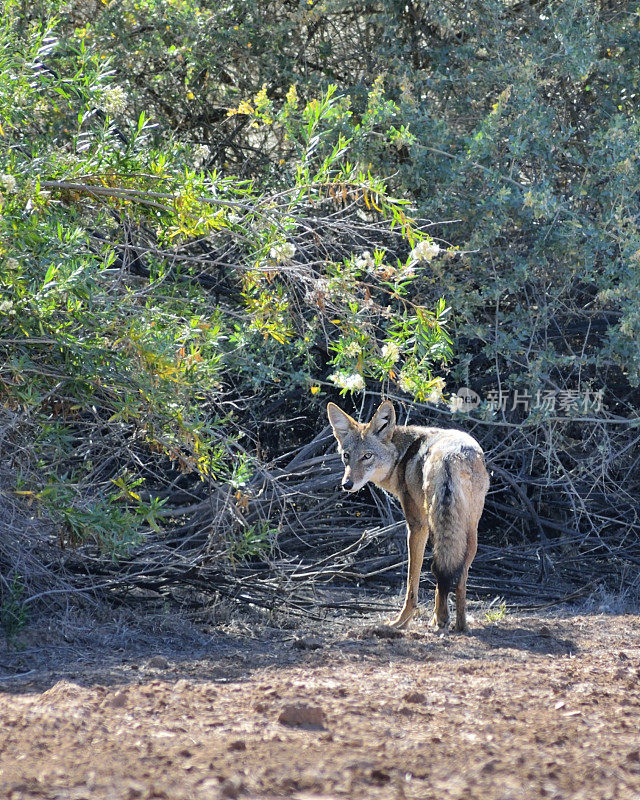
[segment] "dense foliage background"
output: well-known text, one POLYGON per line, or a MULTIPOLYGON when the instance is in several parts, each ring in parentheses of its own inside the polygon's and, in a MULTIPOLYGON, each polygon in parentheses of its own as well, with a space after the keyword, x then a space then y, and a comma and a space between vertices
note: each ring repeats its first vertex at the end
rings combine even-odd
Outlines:
MULTIPOLYGON (((411 418, 467 428, 482 442, 494 474, 484 519, 477 589, 511 593, 525 602, 597 586, 637 593, 639 512, 640 236, 638 232, 640 17, 631 3, 479 0, 457 5, 397 2, 295 1, 97 0, 79 3, 3 3, 0 70, 0 380, 4 502, 20 497, 56 524, 61 545, 84 545, 82 560, 65 550, 64 574, 110 575, 104 585, 174 591, 179 586, 208 584, 253 601, 301 575, 297 567, 342 554, 313 575, 395 585, 401 578, 398 510, 373 492, 342 508, 326 436, 299 450, 323 430, 325 400, 338 399, 366 417, 382 393, 394 397, 411 418), (454 410, 451 399, 465 385, 480 396, 470 413, 454 410)), ((16 539, 0 533, 0 588, 5 608, 19 608, 46 585, 34 578, 42 537, 16 539)))

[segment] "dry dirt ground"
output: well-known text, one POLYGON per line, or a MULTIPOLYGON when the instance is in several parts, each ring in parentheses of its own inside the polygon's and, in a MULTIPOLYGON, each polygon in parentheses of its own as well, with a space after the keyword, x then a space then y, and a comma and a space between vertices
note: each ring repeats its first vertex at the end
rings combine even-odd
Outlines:
POLYGON ((509 614, 493 623, 478 613, 470 635, 436 634, 428 630, 426 612, 405 634, 386 639, 379 615, 290 631, 263 626, 259 633, 237 626, 222 633, 155 636, 118 629, 118 648, 95 629, 91 646, 66 630, 67 644, 48 640, 46 630, 22 640, 22 649, 0 650, 0 798, 127 798, 297 798, 301 800, 340 798, 481 798, 485 800, 531 800, 536 798, 640 800, 640 616, 565 611, 545 614, 509 614))

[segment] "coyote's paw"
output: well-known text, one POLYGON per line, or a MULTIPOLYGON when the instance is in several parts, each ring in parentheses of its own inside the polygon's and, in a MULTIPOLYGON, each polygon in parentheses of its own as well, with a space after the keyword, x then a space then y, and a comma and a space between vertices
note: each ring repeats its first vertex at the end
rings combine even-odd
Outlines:
POLYGON ((448 618, 444 620, 439 620, 435 613, 429 623, 429 627, 436 631, 443 631, 448 628, 449 620, 448 618))
POLYGON ((413 616, 416 612, 417 608, 409 609, 404 608, 399 615, 387 623, 388 626, 394 628, 405 628, 413 616))

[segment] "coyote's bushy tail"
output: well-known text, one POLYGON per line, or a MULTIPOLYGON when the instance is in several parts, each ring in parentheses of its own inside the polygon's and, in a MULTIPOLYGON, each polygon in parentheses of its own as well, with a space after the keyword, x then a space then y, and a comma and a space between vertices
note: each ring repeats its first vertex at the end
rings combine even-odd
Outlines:
POLYGON ((429 506, 429 522, 433 547, 432 569, 442 591, 448 592, 457 586, 464 568, 468 552, 468 532, 470 528, 469 485, 471 474, 468 463, 469 457, 476 457, 475 453, 468 455, 461 453, 444 453, 437 467, 431 471, 429 506))

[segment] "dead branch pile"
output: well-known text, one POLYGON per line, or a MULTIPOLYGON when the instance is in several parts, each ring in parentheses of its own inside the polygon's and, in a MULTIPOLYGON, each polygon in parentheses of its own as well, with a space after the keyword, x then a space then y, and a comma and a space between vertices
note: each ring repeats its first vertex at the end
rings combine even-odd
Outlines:
MULTIPOLYGON (((203 487, 193 493, 194 504, 173 509, 182 517, 165 536, 153 536, 129 558, 115 561, 85 547, 44 563, 33 556, 44 542, 41 526, 22 528, 20 548, 9 534, 11 523, 5 512, 0 534, 0 558, 29 579, 30 600, 70 592, 99 596, 171 598, 194 607, 213 597, 267 609, 284 609, 293 614, 316 614, 331 606, 362 613, 371 607, 372 596, 391 590, 401 592, 405 577, 405 537, 402 513, 396 502, 385 493, 367 489, 355 496, 345 495, 339 489, 341 467, 329 429, 325 428, 307 445, 277 462, 264 466, 240 492, 225 486, 203 487), (339 585, 351 588, 350 600, 337 602, 322 589, 339 585), (44 589, 43 575, 50 569, 58 582, 44 589), (25 549, 25 540, 37 543, 25 549)), ((614 474, 601 468, 599 473, 567 471, 564 482, 541 470, 526 473, 523 466, 543 456, 532 448, 524 431, 475 422, 464 426, 484 444, 493 481, 481 527, 479 550, 470 575, 470 595, 504 598, 517 606, 530 607, 561 602, 587 595, 600 585, 613 592, 637 592, 640 557, 639 523, 634 499, 639 487, 630 479, 627 485, 628 504, 600 505, 615 481, 614 474)), ((597 436, 625 440, 629 433, 602 419, 597 436)), ((459 418, 441 423, 461 427, 459 418)), ((430 583, 430 574, 425 570, 423 585, 430 583)))
POLYGON ((56 543, 51 526, 47 521, 35 518, 28 507, 3 489, 13 483, 13 478, 3 471, 0 475, 0 611, 4 614, 10 603, 17 608, 23 603, 32 604, 39 601, 61 605, 74 590, 74 580, 64 569, 64 555, 56 543))

